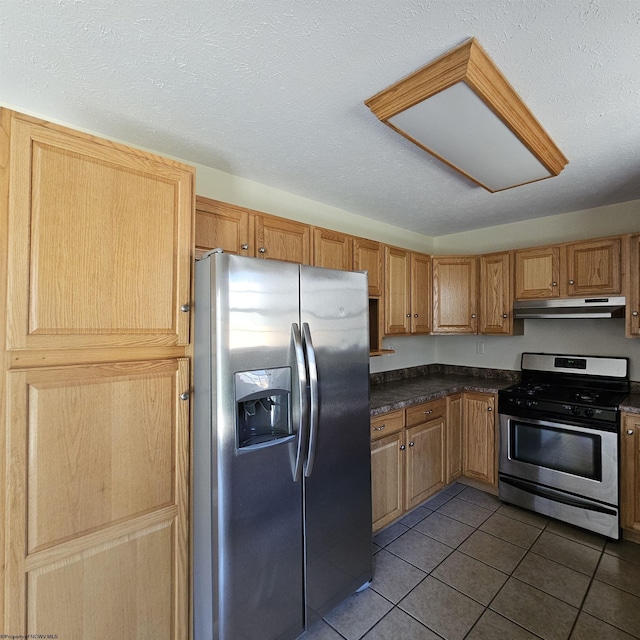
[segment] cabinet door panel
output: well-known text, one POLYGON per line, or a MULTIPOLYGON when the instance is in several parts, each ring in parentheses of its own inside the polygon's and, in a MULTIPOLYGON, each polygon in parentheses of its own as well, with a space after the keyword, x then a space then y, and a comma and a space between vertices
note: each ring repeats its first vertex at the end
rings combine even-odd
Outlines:
POLYGON ((566 247, 567 265, 567 295, 587 296, 594 295, 617 294, 621 293, 621 238, 610 238, 608 239, 583 242, 571 244, 566 247))
POLYGON ((462 457, 463 447, 463 419, 462 394, 456 394, 451 396, 447 397, 447 412, 446 416, 447 434, 446 440, 447 444, 447 462, 446 483, 449 484, 462 475, 463 463, 462 457))
POLYGON ((512 333, 512 296, 511 255, 508 251, 498 254, 484 255, 480 257, 480 318, 479 333, 486 334, 508 335, 512 333))
POLYGON ((362 270, 368 272, 369 295, 376 297, 382 295, 383 287, 383 263, 384 257, 380 243, 362 238, 354 238, 353 243, 353 270, 358 271, 362 270))
POLYGON ((385 251, 385 335, 392 335, 397 334, 401 335, 410 333, 410 265, 409 252, 386 246, 385 251))
POLYGON ((560 273, 560 249, 556 247, 543 247, 538 249, 518 250, 515 255, 516 265, 516 274, 515 299, 529 299, 557 297, 560 295, 559 289, 560 273))
POLYGON ((623 414, 621 442, 621 506, 620 511, 622 527, 640 536, 640 416, 633 414, 623 414))
POLYGON ((433 333, 477 333, 477 261, 475 257, 433 257, 433 333))
POLYGON ((431 320, 432 308, 431 295, 432 289, 431 266, 431 257, 427 255, 411 253, 411 332, 417 334, 431 332, 431 320))
POLYGON ((316 266, 346 271, 351 270, 353 262, 352 252, 353 244, 351 236, 344 234, 315 227, 313 229, 313 264, 316 266))
POLYGON ((256 239, 257 248, 256 253, 257 257, 280 260, 310 265, 310 227, 304 224, 270 216, 257 215, 255 223, 256 239))
POLYGON ((490 394, 467 392, 463 394, 464 436, 464 475, 492 484, 496 482, 495 413, 495 397, 490 394))
POLYGON ((404 453, 401 447, 404 443, 404 432, 399 432, 375 441, 371 448, 372 502, 373 516, 373 530, 376 531, 397 518, 403 513, 404 505, 404 480, 403 476, 404 462, 404 453))
MULTIPOLYGON (((93 629, 87 618, 113 617, 105 627, 112 630, 121 613, 129 623, 139 609, 157 613, 163 621, 168 615, 173 623, 162 631, 161 637, 179 637, 187 625, 187 568, 188 403, 179 399, 180 392, 189 388, 188 359, 34 369, 9 372, 9 470, 9 496, 7 546, 12 561, 7 565, 7 583, 13 596, 7 602, 5 628, 21 630, 26 619, 32 632, 44 629, 40 625, 58 597, 76 597, 76 578, 85 588, 75 603, 62 600, 57 604, 72 617, 57 629, 70 631, 68 637, 95 637, 90 633, 76 633, 75 628, 93 629), (124 593, 128 604, 119 611, 124 593), (133 564, 124 563, 133 556, 133 564)), ((123 630, 122 637, 146 638, 157 623, 123 630)), ((110 637, 103 632, 96 637, 110 637)))
POLYGON ((626 333, 628 337, 640 337, 640 234, 634 234, 629 237, 628 252, 628 263, 626 277, 627 306, 626 311, 626 333))
POLYGON ((197 256, 216 248, 222 248, 225 252, 241 255, 253 256, 255 247, 253 236, 253 219, 248 210, 205 198, 197 197, 196 203, 195 243, 197 256))
POLYGON ((445 462, 445 420, 443 416, 442 418, 417 426, 407 430, 406 487, 406 501, 405 506, 407 510, 416 506, 444 486, 445 462))
POLYGON ((192 171, 181 165, 131 150, 130 154, 94 139, 86 139, 14 118, 12 134, 11 157, 12 186, 9 210, 9 321, 8 342, 12 349, 46 349, 139 344, 178 345, 189 343, 189 314, 181 312, 181 306, 190 303, 191 230, 192 220, 192 171))

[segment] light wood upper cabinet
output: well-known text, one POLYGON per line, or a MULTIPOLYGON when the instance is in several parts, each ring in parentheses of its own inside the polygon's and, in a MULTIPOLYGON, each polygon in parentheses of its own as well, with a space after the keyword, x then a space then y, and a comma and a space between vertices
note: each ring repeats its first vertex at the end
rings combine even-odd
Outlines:
POLYGON ((431 257, 425 254, 411 253, 410 259, 411 269, 411 333, 416 334, 430 333, 431 329, 432 301, 431 300, 432 287, 431 266, 431 257))
POLYGON ((201 197, 196 197, 196 217, 195 234, 196 256, 198 257, 207 251, 217 248, 221 248, 228 253, 251 256, 255 256, 254 227, 254 218, 247 209, 201 197))
POLYGON ((496 400, 494 395, 474 392, 464 392, 463 397, 464 435, 463 472, 465 476, 494 485, 497 481, 496 448, 496 421, 496 400))
POLYGON ((432 260, 433 272, 433 310, 432 333, 437 334, 466 333, 474 334, 477 332, 477 258, 473 256, 434 256, 432 260))
POLYGON ((618 237, 614 237, 557 245, 515 251, 516 261, 516 276, 515 299, 551 298, 556 297, 616 295, 622 292, 622 258, 623 254, 622 239, 618 237))
POLYGON ((188 436, 189 404, 179 399, 180 392, 189 387, 189 367, 186 359, 27 369, 8 373, 9 493, 6 539, 9 561, 6 570, 7 603, 4 628, 23 634, 52 629, 61 638, 96 638, 105 640, 116 637, 143 638, 154 637, 177 640, 186 637, 188 626, 188 546, 187 521, 189 440, 188 436))
POLYGON ((430 256, 403 250, 385 245, 385 335, 394 335, 428 333, 431 325, 430 302, 430 256))
POLYGON ((626 281, 627 302, 626 313, 626 335, 629 337, 640 337, 640 234, 633 234, 628 237, 628 244, 627 248, 628 252, 627 265, 625 277, 626 281))
POLYGON ((341 233, 317 227, 313 227, 312 232, 313 254, 313 264, 316 266, 347 271, 352 270, 353 258, 353 242, 351 236, 341 233))
POLYGON ((513 252, 501 252, 499 253, 481 255, 479 259, 479 268, 480 272, 479 285, 480 290, 479 301, 480 307, 478 333, 483 334, 510 335, 514 334, 513 311, 513 283, 512 272, 513 252))
POLYGON ((191 235, 193 203, 193 170, 177 163, 29 119, 12 118, 10 167, 11 185, 9 207, 8 348, 33 350, 128 345, 144 343, 159 346, 188 344, 190 314, 181 311, 182 305, 190 305, 191 235))
POLYGON ((634 414, 622 414, 621 446, 621 504, 620 511, 622 527, 632 532, 640 539, 640 415, 634 414))
POLYGON ((615 294, 620 294, 622 288, 621 267, 622 243, 619 237, 568 244, 566 248, 566 275, 563 273, 566 289, 566 294, 570 296, 593 296, 615 294))
POLYGON ((385 306, 384 323, 386 335, 396 335, 409 334, 411 329, 410 298, 411 294, 410 275, 410 252, 385 245, 385 293, 384 300, 385 306))
POLYGON ((384 257, 382 249, 382 245, 378 242, 357 237, 353 239, 353 271, 368 271, 368 277, 369 295, 375 297, 381 296, 383 292, 383 273, 384 257))
POLYGON ((310 227, 304 224, 273 216, 259 215, 255 219, 256 251, 257 257, 293 262, 308 265, 311 257, 310 246, 310 227))
POLYGON ((556 247, 543 247, 515 251, 516 276, 515 299, 545 298, 556 297, 560 296, 560 249, 556 247))

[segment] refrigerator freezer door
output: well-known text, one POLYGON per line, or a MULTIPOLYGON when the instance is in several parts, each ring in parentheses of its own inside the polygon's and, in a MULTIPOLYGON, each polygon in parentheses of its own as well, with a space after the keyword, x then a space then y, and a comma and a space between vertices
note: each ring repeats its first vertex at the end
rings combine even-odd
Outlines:
POLYGON ((246 413, 242 429, 253 428, 261 410, 282 430, 281 416, 275 414, 282 389, 276 394, 267 393, 268 402, 260 398, 254 417, 251 398, 242 400, 247 389, 237 390, 238 372, 263 370, 280 374, 283 368, 291 372, 291 414, 288 427, 294 433, 300 420, 297 370, 291 336, 291 324, 299 321, 299 266, 217 253, 196 264, 196 367, 194 473, 194 624, 196 640, 225 639, 244 640, 294 638, 304 631, 303 536, 302 483, 292 480, 297 441, 295 437, 275 438, 263 445, 240 447, 237 428, 239 408, 246 413), (204 582, 200 566, 212 571, 209 595, 201 589, 204 582), (210 394, 202 387, 207 376, 210 394), (202 490, 202 483, 208 485, 208 496, 202 490), (207 355, 201 352, 201 347, 210 349, 207 355), (207 537, 214 542, 206 548, 207 537))
POLYGON ((368 303, 367 280, 365 274, 338 271, 302 266, 300 280, 301 322, 308 324, 316 358, 318 394, 318 418, 314 460, 310 476, 305 478, 305 503, 307 626, 311 625, 372 578, 369 401, 368 303))

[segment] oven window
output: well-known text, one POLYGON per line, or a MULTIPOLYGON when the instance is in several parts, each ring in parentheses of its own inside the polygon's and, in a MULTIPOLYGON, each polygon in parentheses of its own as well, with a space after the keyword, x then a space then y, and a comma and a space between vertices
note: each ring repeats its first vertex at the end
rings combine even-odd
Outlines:
POLYGON ((602 481, 601 447, 601 437, 595 433, 567 431, 561 428, 529 424, 511 419, 510 423, 511 437, 511 458, 516 460, 582 477, 602 481))

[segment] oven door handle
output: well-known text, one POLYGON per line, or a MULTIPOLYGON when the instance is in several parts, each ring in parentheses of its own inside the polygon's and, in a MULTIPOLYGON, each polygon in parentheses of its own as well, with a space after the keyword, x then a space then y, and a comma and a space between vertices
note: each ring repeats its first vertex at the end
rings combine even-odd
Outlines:
POLYGON ((591 501, 582 500, 578 497, 572 497, 554 490, 530 483, 501 475, 499 479, 502 483, 510 485, 520 490, 570 506, 578 508, 583 508, 587 507, 589 510, 611 515, 617 515, 618 511, 601 505, 595 504, 591 501))

